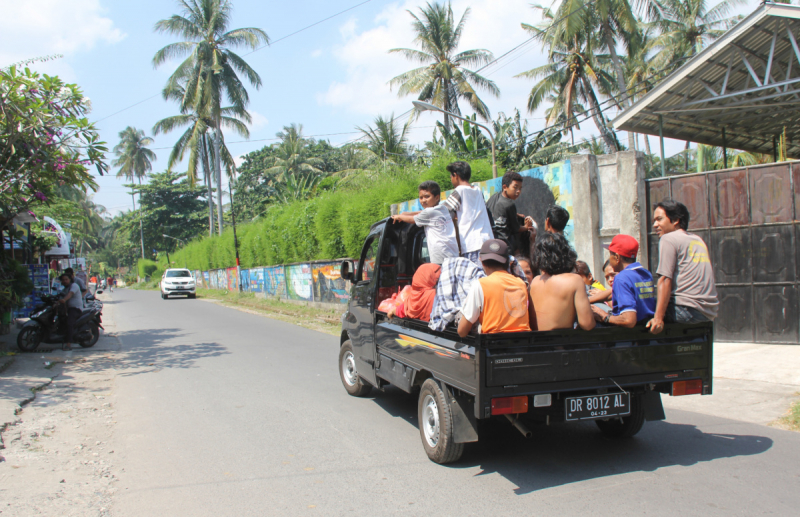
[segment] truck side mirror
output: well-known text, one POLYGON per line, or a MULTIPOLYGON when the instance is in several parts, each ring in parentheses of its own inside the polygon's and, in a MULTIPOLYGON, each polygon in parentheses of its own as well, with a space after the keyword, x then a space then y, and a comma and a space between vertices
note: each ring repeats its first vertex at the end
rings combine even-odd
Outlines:
POLYGON ((340 274, 341 278, 347 281, 353 282, 354 274, 353 268, 354 267, 351 261, 342 261, 340 268, 340 274))

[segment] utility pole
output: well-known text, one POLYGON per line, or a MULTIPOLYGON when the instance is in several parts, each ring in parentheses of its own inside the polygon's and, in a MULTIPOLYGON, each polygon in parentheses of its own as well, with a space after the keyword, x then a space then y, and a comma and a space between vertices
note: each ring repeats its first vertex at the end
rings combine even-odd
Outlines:
POLYGON ((231 207, 232 225, 234 241, 235 251, 236 264, 237 268, 237 275, 239 278, 237 284, 240 292, 242 291, 240 271, 240 261, 238 245, 238 240, 236 231, 235 208, 233 193, 233 185, 232 182, 229 186, 229 191, 231 203, 231 207))

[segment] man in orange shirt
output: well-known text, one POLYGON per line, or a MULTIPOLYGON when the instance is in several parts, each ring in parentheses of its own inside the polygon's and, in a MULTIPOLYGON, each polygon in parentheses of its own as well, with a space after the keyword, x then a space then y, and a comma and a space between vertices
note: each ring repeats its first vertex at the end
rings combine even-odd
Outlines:
POLYGON ((484 334, 512 332, 530 332, 535 318, 530 318, 533 312, 525 282, 507 271, 507 265, 509 260, 507 243, 496 238, 484 242, 481 247, 479 256, 487 276, 474 281, 461 310, 461 319, 458 326, 458 334, 464 338, 478 321, 481 325, 480 332, 484 334))

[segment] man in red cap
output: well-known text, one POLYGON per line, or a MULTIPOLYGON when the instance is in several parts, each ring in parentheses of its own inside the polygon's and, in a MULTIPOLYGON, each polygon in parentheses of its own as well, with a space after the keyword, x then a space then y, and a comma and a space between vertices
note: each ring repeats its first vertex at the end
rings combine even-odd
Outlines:
POLYGON ((597 321, 607 324, 631 328, 640 323, 644 324, 654 315, 656 304, 656 294, 652 274, 635 260, 639 249, 638 241, 629 235, 619 234, 613 238, 610 244, 604 247, 609 250, 609 262, 611 266, 617 273, 614 279, 612 298, 613 307, 612 312, 608 314, 595 306, 591 307, 597 321))

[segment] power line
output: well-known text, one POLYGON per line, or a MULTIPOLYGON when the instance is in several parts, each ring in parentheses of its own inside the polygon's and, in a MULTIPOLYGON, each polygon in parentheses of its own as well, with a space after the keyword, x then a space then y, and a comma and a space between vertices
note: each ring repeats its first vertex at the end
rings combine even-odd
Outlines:
MULTIPOLYGON (((242 56, 243 57, 247 56, 264 48, 285 40, 308 29, 332 19, 368 3, 373 0, 365 0, 360 3, 313 23, 298 30, 282 37, 268 44, 258 48, 242 56)), ((99 119, 94 122, 100 122, 139 105, 161 95, 162 94, 158 93, 111 114, 105 117, 99 119)))
POLYGON ((244 57, 250 55, 262 49, 275 44, 297 34, 334 18, 368 3, 373 0, 366 0, 362 2, 314 23, 278 39, 241 56, 244 57))

